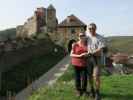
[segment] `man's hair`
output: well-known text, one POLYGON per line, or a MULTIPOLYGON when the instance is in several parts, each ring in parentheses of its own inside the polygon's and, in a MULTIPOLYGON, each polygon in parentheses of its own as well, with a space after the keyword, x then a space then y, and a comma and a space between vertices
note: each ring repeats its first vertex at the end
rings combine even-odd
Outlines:
POLYGON ((96 30, 97 28, 97 27, 95 23, 90 23, 89 26, 91 26, 95 28, 96 30))

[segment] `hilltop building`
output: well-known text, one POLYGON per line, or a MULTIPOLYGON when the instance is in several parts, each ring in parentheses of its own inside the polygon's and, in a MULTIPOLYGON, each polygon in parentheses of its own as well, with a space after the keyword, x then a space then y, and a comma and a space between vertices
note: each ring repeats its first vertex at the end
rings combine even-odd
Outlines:
POLYGON ((84 23, 78 18, 74 15, 73 14, 69 16, 67 16, 67 18, 62 21, 62 22, 58 24, 58 33, 62 34, 62 37, 64 37, 64 40, 71 40, 76 38, 78 34, 78 33, 83 32, 85 32, 86 28, 86 24, 84 23))
POLYGON ((36 11, 35 11, 33 16, 29 18, 28 19, 24 24, 24 25, 17 26, 17 31, 16 33, 17 37, 21 37, 24 38, 34 36, 40 33, 45 32, 52 32, 56 31, 58 23, 58 21, 56 17, 56 9, 52 6, 54 5, 49 5, 48 8, 41 7, 36 9, 36 11))
POLYGON ((52 40, 60 42, 60 43, 65 42, 69 42, 71 40, 76 39, 78 33, 80 32, 84 32, 86 28, 86 24, 84 23, 78 18, 74 15, 73 14, 69 16, 60 23, 58 25, 58 20, 56 16, 56 10, 53 5, 49 5, 48 8, 41 7, 36 9, 36 11, 35 11, 33 16, 29 18, 28 19, 24 24, 25 25, 21 25, 17 27, 16 31, 17 37, 25 38, 29 38, 33 36, 35 36, 41 33, 42 34, 48 33, 51 36, 52 40))

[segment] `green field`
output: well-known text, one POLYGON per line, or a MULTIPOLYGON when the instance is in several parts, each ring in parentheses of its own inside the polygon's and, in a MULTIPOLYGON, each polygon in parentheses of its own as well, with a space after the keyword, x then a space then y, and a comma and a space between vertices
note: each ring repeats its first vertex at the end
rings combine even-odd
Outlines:
POLYGON ((130 54, 133 54, 133 43, 132 45, 133 41, 133 36, 113 36, 115 37, 110 37, 106 38, 109 40, 109 49, 114 52, 122 52, 130 54))
MULTIPOLYGON (((72 67, 70 66, 66 73, 61 77, 59 79, 53 86, 45 87, 45 86, 39 89, 38 91, 34 92, 32 96, 28 98, 30 99, 28 100, 93 100, 89 97, 84 96, 80 97, 81 98, 75 96, 75 92, 73 76, 74 74, 72 67)), ((133 85, 132 87, 133 79, 133 75, 124 75, 120 76, 118 75, 114 75, 112 76, 102 76, 102 86, 101 88, 102 100, 133 100, 133 85)))

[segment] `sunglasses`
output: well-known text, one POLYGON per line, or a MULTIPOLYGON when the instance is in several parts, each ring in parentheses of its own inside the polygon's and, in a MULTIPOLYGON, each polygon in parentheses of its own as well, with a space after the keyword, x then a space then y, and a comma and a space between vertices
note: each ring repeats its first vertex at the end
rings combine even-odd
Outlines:
POLYGON ((95 30, 95 28, 89 28, 89 30, 95 30))
POLYGON ((85 37, 85 35, 79 35, 79 37, 85 37))

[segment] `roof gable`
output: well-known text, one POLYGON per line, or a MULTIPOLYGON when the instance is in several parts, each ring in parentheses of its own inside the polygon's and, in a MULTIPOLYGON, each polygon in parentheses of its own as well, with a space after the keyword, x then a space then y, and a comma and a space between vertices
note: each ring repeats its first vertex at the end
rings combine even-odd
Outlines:
POLYGON ((74 15, 73 14, 69 16, 58 25, 60 27, 70 27, 74 26, 75 27, 86 26, 86 24, 84 23, 78 18, 74 15))

